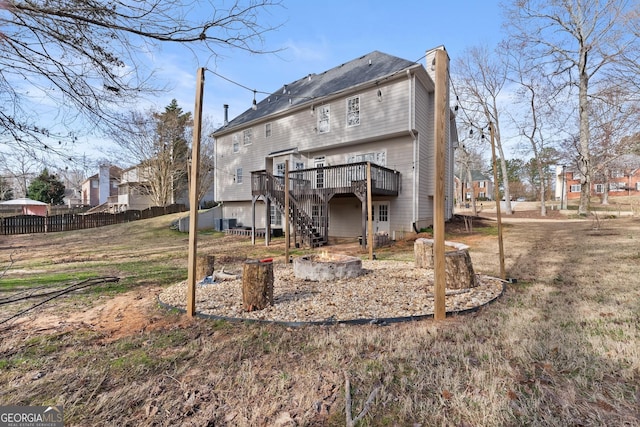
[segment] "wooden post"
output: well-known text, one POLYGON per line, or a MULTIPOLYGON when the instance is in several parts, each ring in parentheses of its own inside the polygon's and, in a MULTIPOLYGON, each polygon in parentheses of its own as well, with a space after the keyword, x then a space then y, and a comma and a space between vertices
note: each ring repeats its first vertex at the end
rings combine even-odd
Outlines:
POLYGON ((504 251, 502 234, 501 213, 501 203, 499 193, 498 177, 497 168, 497 163, 495 149, 495 136, 493 124, 492 122, 489 123, 490 133, 490 138, 492 153, 492 160, 494 183, 494 197, 496 204, 496 215, 498 231, 499 254, 500 272, 500 278, 504 280, 506 279, 506 275, 504 261, 504 251))
POLYGON ((273 286, 274 278, 272 262, 262 262, 258 260, 249 260, 244 263, 243 269, 242 286, 242 292, 243 306, 244 310, 250 312, 256 310, 261 310, 273 304, 273 286))
POLYGON ((367 213, 368 229, 366 238, 367 238, 369 253, 369 260, 373 260, 373 253, 374 241, 373 230, 372 213, 373 215, 372 207, 371 170, 371 163, 367 162, 366 176, 367 182, 367 213))
POLYGON ((447 145, 447 136, 446 127, 448 87, 448 55, 444 49, 438 49, 435 53, 435 91, 434 95, 435 103, 434 123, 435 131, 434 139, 435 147, 435 178, 434 217, 433 231, 434 239, 434 291, 435 297, 434 320, 442 320, 446 318, 445 296, 446 292, 445 239, 445 187, 444 183, 446 166, 445 159, 445 153, 447 145))
POLYGON ((188 271, 187 314, 192 318, 195 314, 196 265, 197 255, 198 206, 198 194, 200 162, 201 119, 204 82, 204 68, 200 67, 197 73, 196 93, 194 113, 193 134, 191 166, 191 175, 189 193, 190 206, 189 237, 188 271))
POLYGON ((269 246, 271 238, 271 225, 270 221, 271 217, 271 200, 267 197, 265 201, 265 246, 269 246))
POLYGON ((289 160, 285 160, 285 164, 284 191, 284 205, 285 213, 284 211, 285 219, 284 229, 285 245, 285 263, 289 263, 289 251, 290 247, 289 234, 289 211, 290 207, 289 190, 290 185, 289 176, 289 160))

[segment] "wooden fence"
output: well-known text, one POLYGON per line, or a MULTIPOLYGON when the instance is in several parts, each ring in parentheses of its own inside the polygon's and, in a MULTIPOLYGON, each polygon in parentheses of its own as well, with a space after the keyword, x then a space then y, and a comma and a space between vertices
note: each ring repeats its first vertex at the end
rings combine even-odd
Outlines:
POLYGON ((187 208, 182 204, 176 204, 163 207, 153 207, 143 210, 130 210, 114 214, 105 212, 89 214, 67 214, 48 216, 21 215, 9 217, 0 218, 0 235, 8 235, 38 233, 66 231, 92 228, 150 218, 173 213, 184 212, 187 208))

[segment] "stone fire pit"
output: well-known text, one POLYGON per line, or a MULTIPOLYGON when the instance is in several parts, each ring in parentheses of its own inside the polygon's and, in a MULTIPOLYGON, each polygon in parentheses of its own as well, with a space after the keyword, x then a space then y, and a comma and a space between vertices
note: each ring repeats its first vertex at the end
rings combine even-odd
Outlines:
POLYGON ((294 276, 299 279, 314 281, 332 281, 341 279, 358 277, 362 272, 362 260, 356 257, 343 254, 330 254, 325 252, 320 254, 315 254, 298 257, 293 259, 293 268, 294 276))

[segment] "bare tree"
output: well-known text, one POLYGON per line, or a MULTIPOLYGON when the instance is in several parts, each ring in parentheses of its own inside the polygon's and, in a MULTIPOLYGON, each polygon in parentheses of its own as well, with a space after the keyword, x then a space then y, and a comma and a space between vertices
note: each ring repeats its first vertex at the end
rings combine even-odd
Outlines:
POLYGON ((593 136, 592 149, 593 157, 596 161, 593 170, 593 180, 597 183, 602 185, 602 204, 608 204, 609 179, 611 175, 611 164, 622 156, 632 153, 632 147, 625 138, 638 131, 639 111, 637 103, 632 101, 628 91, 623 88, 617 86, 603 88, 591 98, 592 115, 591 120, 591 127, 593 136))
POLYGON ((0 153, 0 163, 4 165, 4 169, 2 172, 6 177, 12 181, 14 190, 13 195, 15 198, 26 197, 28 187, 31 181, 43 167, 43 162, 39 160, 30 152, 22 152, 18 151, 11 155, 0 153))
POLYGON ((136 163, 138 170, 137 176, 139 182, 138 191, 151 197, 152 203, 156 206, 164 206, 174 202, 176 191, 181 191, 182 179, 186 177, 187 163, 186 159, 187 147, 183 136, 179 137, 174 130, 169 129, 169 122, 173 122, 178 119, 172 114, 168 118, 159 113, 150 110, 145 112, 132 111, 122 116, 122 128, 112 130, 110 136, 120 149, 119 157, 136 163))
POLYGON ((549 191, 548 180, 546 179, 550 160, 549 155, 553 141, 549 141, 554 133, 551 129, 557 116, 555 105, 561 95, 555 92, 549 83, 541 66, 536 62, 531 61, 521 54, 520 45, 508 41, 503 43, 503 50, 508 53, 509 78, 515 85, 513 94, 514 104, 522 107, 509 112, 509 116, 519 134, 526 142, 525 152, 533 154, 530 164, 536 169, 532 175, 531 183, 538 187, 536 192, 541 203, 540 208, 541 217, 547 215, 546 202, 549 191))
POLYGON ((4 106, 0 111, 0 149, 4 146, 17 150, 38 148, 63 154, 67 148, 65 144, 75 142, 73 133, 55 135, 42 124, 30 105, 34 96, 56 105, 59 111, 55 120, 63 125, 79 126, 80 118, 92 128, 116 127, 120 125, 117 112, 142 95, 165 89, 153 86, 154 69, 145 69, 142 57, 163 44, 179 44, 193 50, 199 49, 215 57, 228 49, 238 49, 255 53, 265 53, 264 34, 278 27, 264 24, 259 18, 272 7, 280 4, 280 0, 238 0, 226 2, 191 0, 137 0, 70 0, 62 1, 0 0, 0 100, 4 106), (45 142, 51 139, 60 143, 52 144, 45 142))
POLYGON ((615 72, 624 66, 625 54, 637 49, 638 34, 628 30, 637 24, 638 3, 625 0, 513 0, 506 10, 506 24, 511 39, 519 41, 523 52, 540 63, 559 91, 564 90, 577 94, 576 104, 579 127, 578 151, 578 166, 581 178, 581 198, 578 212, 585 215, 589 209, 592 163, 590 148, 590 110, 589 100, 590 90, 596 78, 611 79, 620 74, 615 72))
MULTIPOLYGON (((507 67, 494 52, 490 51, 487 46, 470 48, 455 62, 456 78, 459 94, 465 104, 463 110, 472 128, 480 129, 482 137, 486 129, 491 125, 494 131, 495 145, 497 150, 503 177, 507 177, 507 169, 500 129, 500 108, 498 99, 507 81, 507 67)), ((508 180, 504 180, 502 184, 503 192, 506 203, 505 214, 512 214, 511 200, 508 180)))

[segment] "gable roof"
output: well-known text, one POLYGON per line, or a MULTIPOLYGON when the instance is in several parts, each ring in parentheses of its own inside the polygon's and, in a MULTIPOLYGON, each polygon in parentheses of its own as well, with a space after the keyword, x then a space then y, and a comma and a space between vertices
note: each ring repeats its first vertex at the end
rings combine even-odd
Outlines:
MULTIPOLYGON (((473 170, 472 168, 471 173, 471 177, 473 182, 480 181, 493 181, 490 177, 479 170, 473 170)), ((464 179, 466 182, 466 173, 461 174, 456 172, 456 176, 460 179, 464 179)))
POLYGON ((381 81, 393 75, 412 67, 421 66, 418 63, 400 58, 377 51, 375 51, 328 70, 320 74, 311 74, 286 85, 259 102, 255 110, 250 108, 232 120, 225 126, 217 130, 214 134, 231 129, 252 121, 287 109, 295 106, 299 106, 340 92, 363 83, 381 81))

